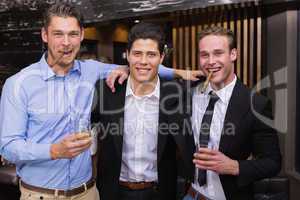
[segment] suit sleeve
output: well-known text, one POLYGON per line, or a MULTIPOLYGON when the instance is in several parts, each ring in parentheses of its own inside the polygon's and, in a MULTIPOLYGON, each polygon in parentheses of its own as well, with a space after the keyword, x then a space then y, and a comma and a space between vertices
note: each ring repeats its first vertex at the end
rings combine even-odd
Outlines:
MULTIPOLYGON (((258 112, 254 116, 254 121, 252 125, 252 137, 250 142, 252 142, 252 153, 253 158, 249 160, 239 160, 239 169, 240 173, 237 178, 237 182, 239 186, 244 186, 252 183, 257 180, 274 176, 280 171, 281 167, 281 156, 279 146, 278 138, 276 130, 264 123, 265 119, 273 119, 271 102, 263 99, 263 104, 258 97, 253 101, 254 109, 258 112)), ((254 112, 251 113, 254 114, 254 112)))

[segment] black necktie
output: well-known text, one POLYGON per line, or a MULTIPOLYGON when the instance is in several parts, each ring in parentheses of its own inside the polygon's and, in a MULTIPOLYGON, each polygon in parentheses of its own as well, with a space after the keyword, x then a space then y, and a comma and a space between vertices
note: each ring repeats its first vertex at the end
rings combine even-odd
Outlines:
MULTIPOLYGON (((210 132, 210 128, 215 104, 219 98, 212 90, 209 94, 210 98, 209 103, 202 119, 200 132, 199 139, 199 147, 207 148, 210 136, 209 137, 210 132)), ((198 182, 200 186, 203 186, 205 183, 206 185, 206 170, 198 169, 198 182)))

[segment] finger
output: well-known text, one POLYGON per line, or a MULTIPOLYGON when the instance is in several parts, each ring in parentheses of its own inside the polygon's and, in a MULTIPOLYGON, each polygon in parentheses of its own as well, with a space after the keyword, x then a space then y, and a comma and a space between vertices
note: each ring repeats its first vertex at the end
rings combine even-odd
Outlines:
POLYGON ((199 148, 197 153, 214 155, 217 154, 218 151, 213 149, 205 148, 199 148))
POLYGON ((192 72, 193 76, 200 77, 201 76, 205 76, 204 72, 201 70, 196 70, 192 72))
POLYGON ((65 143, 66 142, 75 142, 76 141, 78 136, 77 137, 76 133, 73 133, 68 135, 64 138, 65 143))
POLYGON ((194 159, 193 162, 195 164, 201 165, 207 167, 213 167, 217 165, 217 162, 212 160, 200 160, 194 159))
POLYGON ((81 147, 89 144, 93 141, 92 140, 91 138, 85 138, 87 139, 76 140, 78 141, 74 142, 75 146, 73 147, 81 147))
POLYGON ((86 146, 82 146, 77 148, 73 148, 69 150, 69 154, 70 152, 73 156, 75 154, 79 154, 87 150, 90 146, 91 145, 84 145, 86 146))
POLYGON ((216 160, 216 156, 210 154, 204 153, 195 153, 194 155, 194 159, 201 160, 216 160))
POLYGON ((193 76, 190 77, 191 81, 196 81, 200 79, 196 76, 191 75, 193 76))
POLYGON ((73 133, 69 135, 65 138, 65 141, 71 143, 75 143, 75 145, 78 141, 91 140, 91 137, 89 133, 81 132, 79 133, 73 133))
POLYGON ((112 91, 113 93, 115 90, 114 84, 118 76, 119 75, 115 72, 113 72, 108 76, 107 80, 107 84, 108 86, 112 91))
POLYGON ((77 140, 89 139, 91 137, 89 133, 87 132, 79 132, 81 133, 77 133, 76 136, 77 140))
POLYGON ((111 76, 108 76, 106 79, 106 84, 111 90, 111 76))
POLYGON ((86 146, 91 144, 91 139, 83 139, 81 140, 77 140, 73 142, 69 142, 67 145, 67 147, 69 151, 73 149, 80 148, 84 148, 86 146))
POLYGON ((119 79, 118 83, 121 84, 128 78, 128 74, 123 73, 123 75, 122 73, 119 79))

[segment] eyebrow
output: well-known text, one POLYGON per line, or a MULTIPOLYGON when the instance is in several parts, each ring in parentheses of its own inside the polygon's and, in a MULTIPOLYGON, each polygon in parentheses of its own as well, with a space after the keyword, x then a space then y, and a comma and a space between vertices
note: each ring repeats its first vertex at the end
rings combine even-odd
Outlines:
MULTIPOLYGON (((213 51, 211 52, 222 51, 222 52, 226 50, 222 49, 213 49, 213 51)), ((200 50, 199 53, 208 53, 208 51, 204 50, 200 50)))
POLYGON ((153 53, 159 53, 159 51, 157 50, 152 50, 144 51, 136 49, 133 49, 130 51, 135 52, 140 52, 153 53))

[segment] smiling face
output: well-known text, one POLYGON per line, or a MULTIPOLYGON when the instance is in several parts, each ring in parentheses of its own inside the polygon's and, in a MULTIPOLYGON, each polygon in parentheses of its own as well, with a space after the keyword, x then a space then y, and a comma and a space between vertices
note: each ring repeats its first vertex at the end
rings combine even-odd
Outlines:
POLYGON ((68 69, 72 67, 76 56, 79 51, 81 42, 83 39, 83 31, 80 27, 78 22, 76 18, 72 17, 64 17, 52 16, 48 27, 42 29, 42 38, 44 42, 48 44, 48 55, 47 60, 48 64, 52 66, 56 69, 68 69))
POLYGON ((228 38, 226 36, 214 35, 208 35, 204 37, 199 41, 199 60, 200 66, 206 75, 211 71, 213 72, 210 82, 213 88, 217 90, 222 88, 231 82, 234 78, 234 64, 233 64, 237 57, 237 52, 235 48, 230 50, 228 38))
POLYGON ((131 49, 127 53, 127 58, 130 68, 130 76, 135 84, 152 83, 156 83, 158 71, 158 66, 162 63, 164 56, 165 55, 160 54, 158 47, 158 43, 154 40, 150 39, 138 39, 133 42, 131 49))

